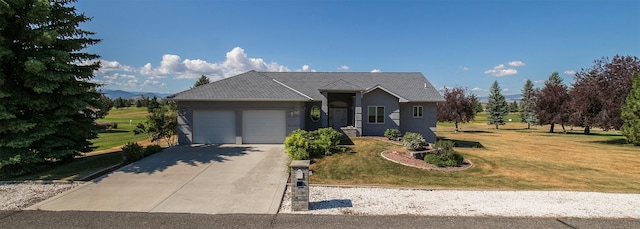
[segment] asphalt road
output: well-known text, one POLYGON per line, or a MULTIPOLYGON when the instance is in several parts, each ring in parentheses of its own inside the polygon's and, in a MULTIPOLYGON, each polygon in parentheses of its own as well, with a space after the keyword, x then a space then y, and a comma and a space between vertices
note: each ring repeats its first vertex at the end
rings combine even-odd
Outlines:
POLYGON ((343 216, 278 214, 274 215, 256 214, 220 214, 216 215, 175 213, 105 212, 70 211, 0 211, 0 228, 147 228, 289 228, 390 228, 497 228, 640 228, 640 219, 586 219, 564 218, 512 218, 490 217, 438 217, 416 216, 343 216))

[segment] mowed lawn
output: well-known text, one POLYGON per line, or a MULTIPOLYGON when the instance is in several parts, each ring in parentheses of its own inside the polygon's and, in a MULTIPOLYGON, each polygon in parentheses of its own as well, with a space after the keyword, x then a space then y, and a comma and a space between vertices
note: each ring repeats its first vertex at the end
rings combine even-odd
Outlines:
POLYGON ((93 144, 98 148, 94 151, 99 151, 121 146, 129 142, 134 142, 147 140, 148 136, 144 134, 138 135, 134 135, 133 131, 138 123, 142 123, 145 121, 148 114, 146 107, 141 108, 131 107, 117 109, 114 107, 104 119, 97 120, 97 122, 117 122, 118 126, 117 129, 107 130, 98 134, 98 138, 92 140, 93 144))
MULTIPOLYGON (((370 139, 353 139, 355 145, 347 152, 316 160, 311 167, 314 172, 311 178, 311 183, 322 184, 368 185, 381 186, 483 190, 562 190, 640 193, 640 147, 624 144, 624 138, 616 132, 606 132, 594 130, 592 135, 581 135, 582 129, 576 128, 567 134, 557 133, 548 133, 548 126, 537 126, 528 131, 525 124, 521 124, 515 115, 510 116, 514 121, 497 129, 486 124, 486 115, 482 115, 478 118, 483 121, 460 125, 461 131, 455 134, 453 125, 448 123, 438 123, 438 137, 455 141, 457 145, 456 150, 474 163, 473 168, 464 171, 450 172, 430 171, 407 167, 388 161, 380 156, 381 151, 399 146, 370 139)), ((561 132, 561 127, 557 124, 555 132, 561 132)))

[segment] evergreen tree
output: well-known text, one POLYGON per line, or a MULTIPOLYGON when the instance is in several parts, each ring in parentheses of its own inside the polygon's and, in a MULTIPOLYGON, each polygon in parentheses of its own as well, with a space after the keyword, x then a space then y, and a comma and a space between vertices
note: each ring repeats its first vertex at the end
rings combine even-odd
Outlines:
POLYGON ((558 72, 553 72, 545 82, 545 84, 558 85, 563 85, 563 79, 560 77, 558 72))
POLYGON ((508 114, 508 105, 505 98, 501 93, 501 90, 497 81, 494 82, 490 90, 490 94, 488 100, 487 107, 486 105, 486 110, 488 114, 488 125, 495 125, 495 128, 498 129, 499 125, 505 125, 504 117, 508 114))
POLYGON ((527 123, 527 129, 530 129, 531 125, 538 125, 538 120, 535 114, 533 104, 533 93, 534 91, 533 86, 534 86, 531 80, 527 80, 522 91, 522 99, 520 102, 520 107, 519 107, 521 122, 527 123))
POLYGON ((483 112, 483 108, 482 105, 479 100, 475 94, 471 94, 471 97, 470 95, 469 99, 472 105, 474 113, 475 114, 482 112, 483 112))
POLYGON ((74 0, 24 1, 0 1, 0 171, 16 175, 34 170, 40 164, 68 160, 82 152, 92 151, 92 144, 89 140, 97 137, 97 127, 93 124, 96 115, 92 108, 98 107, 100 94, 92 89, 99 86, 89 81, 94 77, 93 72, 99 68, 99 56, 83 52, 86 47, 96 44, 100 40, 89 37, 94 33, 79 28, 80 24, 91 19, 78 13, 71 4, 74 0))
POLYGON ((633 74, 632 89, 628 94, 626 98, 625 103, 622 108, 621 119, 623 120, 623 124, 621 128, 621 131, 626 138, 628 142, 633 144, 640 145, 640 76, 638 72, 633 74))
POLYGON ((160 108, 161 107, 157 97, 155 95, 150 101, 148 104, 147 108, 148 112, 152 112, 156 109, 160 108))
POLYGON ((210 81, 205 75, 201 75, 201 77, 197 80, 192 88, 193 88, 203 85, 210 83, 210 81))
POLYGON ((514 100, 513 102, 509 104, 509 112, 513 113, 518 112, 518 105, 517 101, 514 100))

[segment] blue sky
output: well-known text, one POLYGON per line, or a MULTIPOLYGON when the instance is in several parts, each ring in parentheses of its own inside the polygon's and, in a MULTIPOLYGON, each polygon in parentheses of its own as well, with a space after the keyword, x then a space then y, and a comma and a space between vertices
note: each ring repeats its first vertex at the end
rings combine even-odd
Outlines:
POLYGON ((218 1, 192 0, 180 1, 158 0, 79 0, 75 5, 78 11, 94 18, 80 27, 94 32, 102 42, 86 50, 101 56, 103 66, 96 74, 95 81, 105 84, 105 88, 138 91, 173 93, 189 89, 201 74, 217 80, 251 70, 268 71, 368 72, 372 71, 395 72, 421 72, 436 88, 462 86, 478 96, 485 96, 494 79, 498 81, 505 94, 519 94, 527 78, 534 81, 537 88, 554 71, 558 71, 568 85, 573 82, 573 72, 592 66, 593 60, 618 54, 640 56, 640 1, 633 0, 613 1, 492 1, 488 0, 468 1, 461 0, 447 1, 218 1))

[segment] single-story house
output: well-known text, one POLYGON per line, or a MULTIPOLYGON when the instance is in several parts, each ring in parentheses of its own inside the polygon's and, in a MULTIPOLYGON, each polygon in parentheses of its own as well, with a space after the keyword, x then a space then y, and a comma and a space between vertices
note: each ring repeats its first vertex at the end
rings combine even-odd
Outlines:
POLYGON ((251 71, 180 92, 168 97, 178 103, 178 144, 210 143, 252 144, 259 143, 283 143, 286 135, 297 129, 312 130, 325 127, 331 127, 355 136, 383 136, 386 129, 398 129, 402 132, 416 132, 422 134, 427 142, 436 142, 436 104, 445 100, 433 86, 421 73, 415 72, 400 73, 340 72, 262 72, 251 71))

